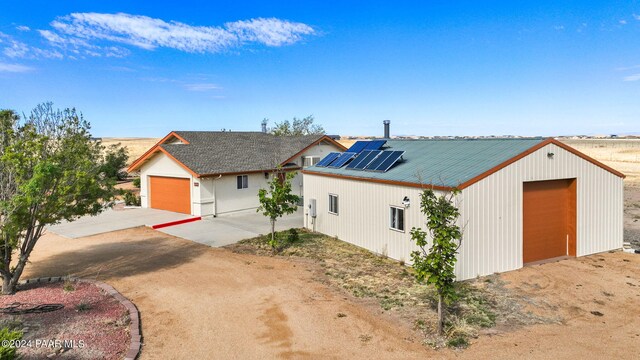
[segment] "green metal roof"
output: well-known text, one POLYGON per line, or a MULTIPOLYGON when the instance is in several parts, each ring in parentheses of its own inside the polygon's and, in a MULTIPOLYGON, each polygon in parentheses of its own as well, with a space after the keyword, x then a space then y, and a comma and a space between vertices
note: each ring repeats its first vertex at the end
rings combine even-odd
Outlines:
POLYGON ((342 175, 366 179, 373 179, 425 184, 448 187, 455 187, 491 169, 539 144, 545 140, 541 138, 523 138, 519 139, 461 139, 443 140, 427 139, 405 140, 388 140, 383 150, 398 150, 405 151, 402 160, 396 163, 387 173, 347 169, 343 167, 338 169, 314 166, 306 169, 312 172, 342 175))

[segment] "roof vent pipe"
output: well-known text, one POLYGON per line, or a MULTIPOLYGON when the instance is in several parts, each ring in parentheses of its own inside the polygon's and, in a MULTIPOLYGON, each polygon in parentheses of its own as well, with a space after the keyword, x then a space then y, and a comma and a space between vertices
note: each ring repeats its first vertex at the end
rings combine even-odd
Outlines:
POLYGON ((385 120, 383 121, 384 127, 384 138, 386 139, 390 139, 390 120, 385 120))
POLYGON ((263 119, 262 124, 261 122, 262 128, 262 133, 267 133, 267 119, 263 119))

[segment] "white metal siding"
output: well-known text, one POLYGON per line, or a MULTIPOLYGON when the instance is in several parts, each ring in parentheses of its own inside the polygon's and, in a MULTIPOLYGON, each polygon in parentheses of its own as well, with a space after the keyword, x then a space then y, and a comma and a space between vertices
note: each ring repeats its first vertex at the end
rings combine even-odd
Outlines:
MULTIPOLYGON (((464 235, 456 271, 457 279, 466 279, 516 269, 522 267, 522 200, 523 182, 571 178, 577 178, 577 256, 621 248, 623 240, 623 182, 621 178, 553 144, 550 144, 463 190, 457 201, 461 212, 460 225, 464 227, 464 235), (554 153, 553 160, 547 157, 548 152, 554 153)), ((419 207, 420 189, 311 175, 304 175, 305 206, 312 197, 317 200, 318 215, 314 230, 333 236, 398 260, 409 261, 409 252, 415 248, 410 239, 409 230, 414 226, 425 226, 419 207), (405 211, 405 234, 388 229, 389 205, 400 205, 404 196, 409 196, 412 205, 405 211), (328 193, 339 194, 339 216, 328 214, 328 193)), ((311 219, 307 217, 304 223, 311 229, 311 219)))
POLYGON ((409 255, 411 251, 419 249, 412 243, 409 233, 412 227, 423 226, 419 205, 421 189, 343 179, 310 175, 304 174, 305 186, 305 226, 309 228, 354 244, 380 254, 399 260, 409 262, 409 255), (402 207, 402 200, 406 196, 410 199, 411 205, 405 209, 404 225, 405 231, 401 232, 389 228, 389 211, 390 206, 402 207), (328 199, 329 193, 338 194, 338 215, 329 214, 328 199), (312 218, 307 215, 309 200, 316 198, 317 210, 317 215, 315 227, 312 223, 312 218))

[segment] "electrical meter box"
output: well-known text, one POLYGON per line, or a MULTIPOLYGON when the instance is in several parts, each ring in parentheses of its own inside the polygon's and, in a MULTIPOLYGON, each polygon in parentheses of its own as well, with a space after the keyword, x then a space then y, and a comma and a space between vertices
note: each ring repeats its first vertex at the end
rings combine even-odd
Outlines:
POLYGON ((309 202, 309 214, 310 216, 315 218, 317 216, 316 205, 316 199, 310 199, 309 202))

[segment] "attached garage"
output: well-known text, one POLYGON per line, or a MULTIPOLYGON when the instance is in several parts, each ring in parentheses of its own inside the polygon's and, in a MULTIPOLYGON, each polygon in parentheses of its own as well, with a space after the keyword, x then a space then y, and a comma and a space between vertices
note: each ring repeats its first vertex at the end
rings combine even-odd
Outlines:
POLYGON ((354 155, 353 165, 306 168, 303 172, 306 227, 400 261, 410 263, 412 251, 418 250, 410 236, 411 227, 425 227, 425 219, 420 210, 420 194, 426 187, 442 193, 456 189, 461 190, 454 200, 460 211, 459 224, 464 233, 455 270, 457 278, 461 280, 517 269, 529 264, 567 257, 582 256, 623 248, 623 174, 554 139, 521 138, 517 139, 451 139, 387 140, 379 153, 402 152, 402 158, 385 171, 367 171, 366 160, 375 163, 376 154, 354 155), (310 211, 312 202, 315 215, 310 211))
MULTIPOLYGON (((279 169, 287 171, 296 171, 311 165, 320 158, 331 152, 347 149, 330 137, 325 135, 277 136, 262 132, 173 131, 166 136, 139 158, 133 162, 127 171, 140 173, 140 199, 142 207, 166 210, 199 216, 215 216, 242 211, 254 211, 259 206, 258 195, 259 189, 267 187, 270 176, 279 169)), ((302 176, 298 174, 292 181, 292 187, 298 196, 303 196, 302 176)))
POLYGON ((191 213, 191 193, 190 178, 185 178, 149 176, 149 195, 151 208, 189 214, 191 213))

